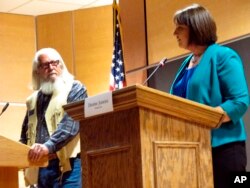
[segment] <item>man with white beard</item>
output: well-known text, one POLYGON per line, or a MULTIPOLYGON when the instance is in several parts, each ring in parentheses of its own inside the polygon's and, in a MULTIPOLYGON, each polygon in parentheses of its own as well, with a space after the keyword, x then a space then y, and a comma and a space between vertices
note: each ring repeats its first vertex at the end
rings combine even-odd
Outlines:
POLYGON ((45 188, 64 187, 62 188, 82 187, 81 172, 80 146, 79 131, 79 122, 74 121, 64 110, 62 106, 68 103, 81 100, 87 97, 87 91, 85 86, 78 81, 74 80, 74 76, 69 73, 61 56, 54 48, 43 48, 36 52, 33 62, 32 73, 32 85, 34 92, 32 95, 28 97, 26 102, 27 106, 27 112, 23 122, 21 134, 20 142, 31 146, 28 157, 31 162, 36 162, 47 156, 49 159, 49 163, 48 167, 25 169, 25 177, 26 185, 32 185, 36 184, 39 188, 45 188))

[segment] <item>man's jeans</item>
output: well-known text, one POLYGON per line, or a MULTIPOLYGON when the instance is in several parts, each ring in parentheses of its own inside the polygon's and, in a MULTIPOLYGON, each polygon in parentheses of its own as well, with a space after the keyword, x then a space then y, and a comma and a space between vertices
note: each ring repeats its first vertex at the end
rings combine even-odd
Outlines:
POLYGON ((49 163, 48 167, 39 169, 38 186, 38 188, 72 188, 72 187, 76 188, 80 188, 82 187, 82 183, 81 164, 81 159, 79 158, 70 158, 70 162, 72 170, 66 172, 62 174, 60 170, 59 164, 59 160, 57 159, 50 160, 49 163))

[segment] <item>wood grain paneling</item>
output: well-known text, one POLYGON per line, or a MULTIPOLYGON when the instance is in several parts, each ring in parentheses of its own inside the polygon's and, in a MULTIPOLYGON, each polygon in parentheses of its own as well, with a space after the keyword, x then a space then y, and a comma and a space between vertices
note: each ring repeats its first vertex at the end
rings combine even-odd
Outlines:
MULTIPOLYGON (((149 65, 164 57, 172 58, 189 52, 180 48, 179 49, 176 39, 173 35, 174 29, 175 27, 173 23, 173 16, 176 11, 194 3, 192 0, 180 0, 176 1, 166 0, 165 1, 159 0, 146 0, 147 12, 147 21, 148 43, 148 51, 149 65)), ((250 33, 250 24, 249 20, 250 16, 250 0, 240 0, 242 1, 234 0, 208 1, 209 0, 197 0, 195 3, 198 3, 206 7, 210 12, 214 18, 217 25, 218 42, 222 42, 228 40, 250 33)))
POLYGON ((133 158, 131 146, 127 145, 124 146, 112 147, 108 147, 104 149, 101 149, 87 152, 87 162, 88 174, 87 176, 89 180, 89 184, 88 186, 92 188, 107 187, 118 187, 123 188, 132 187, 130 179, 132 178, 133 180, 133 174, 128 171, 124 171, 120 169, 126 169, 130 167, 132 162, 131 159, 133 158), (115 172, 117 172, 112 174, 106 172, 111 171, 115 172), (101 177, 106 177, 104 178, 99 178, 101 177), (120 179, 117 181, 118 177, 120 179), (123 177, 124 178, 120 178, 119 177, 123 177))
POLYGON ((0 13, 0 39, 1 43, 0 48, 0 78, 1 82, 0 87, 0 101, 24 102, 26 98, 31 91, 29 89, 29 84, 31 80, 31 64, 35 50, 35 22, 34 17, 30 16, 26 16, 10 14, 6 14, 0 13))
POLYGON ((0 187, 7 187, 16 188, 20 187, 18 185, 18 170, 17 168, 5 167, 1 167, 0 170, 0 187))
POLYGON ((0 135, 1 151, 5 151, 0 155, 0 167, 6 167, 23 168, 31 166, 40 166, 44 167, 48 165, 48 157, 46 156, 44 156, 40 159, 38 161, 32 162, 27 158, 30 148, 30 146, 28 146, 19 142, 15 141, 0 135))
POLYGON ((76 120, 80 120, 81 152, 83 172, 83 187, 123 187, 140 188, 157 187, 161 188, 166 187, 176 187, 213 188, 213 177, 210 138, 210 129, 217 127, 220 123, 224 114, 211 107, 207 106, 146 87, 138 85, 124 88, 113 92, 113 97, 114 111, 90 117, 84 117, 84 110, 83 112, 84 101, 68 104, 63 107, 71 117, 76 120))
POLYGON ((0 48, 0 78, 1 82, 0 87, 0 102, 2 102, 0 106, 1 111, 4 105, 7 101, 11 103, 7 110, 1 115, 0 120, 0 135, 18 141, 20 137, 21 129, 22 124, 26 109, 24 104, 27 96, 30 95, 31 91, 29 85, 31 82, 31 67, 34 54, 36 49, 35 42, 35 21, 34 17, 30 16, 26 16, 10 14, 6 14, 0 13, 0 39, 1 43, 0 48))
POLYGON ((144 0, 134 0, 132 6, 130 1, 125 0, 121 0, 119 2, 120 10, 121 22, 123 31, 124 53, 124 58, 126 62, 126 67, 127 71, 146 65, 147 61, 146 52, 146 32, 145 19, 144 0))
POLYGON ((46 47, 50 47, 54 48, 60 53, 63 58, 66 65, 69 71, 73 74, 75 73, 74 68, 74 51, 73 47, 72 20, 72 13, 70 10, 69 12, 65 12, 45 15, 39 16, 37 16, 36 21, 37 43, 37 49, 40 49, 46 47))
POLYGON ((138 111, 134 110, 127 110, 116 113, 114 117, 112 113, 97 119, 90 119, 84 122, 85 126, 80 126, 81 131, 85 133, 81 139, 81 154, 83 161, 83 187, 88 187, 97 188, 101 187, 106 188, 112 187, 131 188, 140 188, 142 183, 141 178, 142 173, 139 167, 141 166, 139 153, 140 153, 139 137, 136 136, 139 130, 137 124, 138 120, 132 117, 132 113, 138 115, 138 111), (124 114, 129 114, 125 118, 124 114), (123 126, 126 121, 127 125, 123 126))
MULTIPOLYGON (((115 111, 123 110, 129 107, 133 107, 138 105, 145 108, 150 108, 160 113, 166 113, 177 118, 183 119, 187 121, 190 121, 207 126, 210 128, 216 128, 220 126, 224 117, 223 113, 212 107, 205 105, 189 100, 176 96, 157 90, 147 87, 138 84, 121 89, 113 92, 113 107, 115 111)), ((82 109, 85 101, 80 101, 78 102, 72 103, 63 107, 67 112, 73 119, 79 120, 84 117, 82 117, 82 109)))
POLYGON ((140 118, 141 128, 142 160, 144 183, 150 187, 157 187, 161 188, 166 187, 171 187, 180 188, 184 187, 201 188, 213 188, 213 180, 212 163, 210 141, 210 130, 205 128, 200 124, 193 123, 181 120, 180 118, 176 118, 167 115, 163 116, 162 114, 146 109, 140 110, 141 120, 140 118))
MULTIPOLYGON (((147 61, 146 38, 147 38, 146 33, 146 25, 144 5, 144 0, 133 0, 132 5, 131 2, 126 0, 120 0, 119 2, 120 10, 121 22, 123 34, 123 43, 125 67, 126 71, 130 71, 147 65, 147 61)), ((127 75, 127 85, 132 85, 138 83, 142 83, 146 78, 146 71, 138 71, 127 75)))
POLYGON ((199 173, 200 168, 199 161, 200 160, 199 155, 200 151, 199 150, 199 143, 191 142, 153 142, 153 146, 154 162, 155 160, 154 167, 155 187, 199 187, 199 173), (179 177, 178 181, 174 181, 170 182, 169 179, 173 179, 178 178, 175 174, 181 174, 181 177, 179 177), (186 169, 194 169, 190 173, 186 173, 186 169), (184 160, 189 162, 185 164, 184 160), (166 176, 162 176, 163 173, 166 176))
POLYGON ((103 6, 105 7, 100 7, 81 10, 74 11, 74 30, 75 52, 75 58, 76 78, 83 82, 86 86, 88 90, 88 93, 90 96, 108 90, 109 86, 109 78, 111 66, 112 59, 113 45, 113 21, 112 6, 103 6))
POLYGON ((144 84, 142 83, 146 80, 147 72, 146 70, 140 70, 138 71, 132 72, 126 75, 127 84, 128 86, 136 84, 144 84))

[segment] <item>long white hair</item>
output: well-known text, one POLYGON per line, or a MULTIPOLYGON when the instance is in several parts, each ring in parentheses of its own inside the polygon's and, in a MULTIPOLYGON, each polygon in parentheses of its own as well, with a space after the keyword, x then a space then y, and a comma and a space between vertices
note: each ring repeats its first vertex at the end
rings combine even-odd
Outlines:
POLYGON ((39 57, 42 55, 47 55, 50 59, 54 61, 59 60, 59 66, 61 66, 62 72, 61 78, 62 78, 64 82, 72 81, 74 78, 74 76, 68 72, 68 70, 61 56, 55 49, 51 48, 43 48, 39 50, 35 53, 35 56, 33 60, 32 73, 32 86, 33 90, 39 90, 41 86, 41 80, 37 73, 37 71, 39 63, 39 57))

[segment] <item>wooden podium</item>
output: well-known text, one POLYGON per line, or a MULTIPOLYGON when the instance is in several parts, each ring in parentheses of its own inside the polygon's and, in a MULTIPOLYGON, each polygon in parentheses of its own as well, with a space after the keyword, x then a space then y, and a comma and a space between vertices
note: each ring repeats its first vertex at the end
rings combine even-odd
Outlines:
POLYGON ((48 162, 46 158, 42 161, 38 163, 29 163, 28 158, 29 146, 23 144, 12 140, 0 135, 0 148, 1 152, 0 157, 0 188, 18 188, 18 170, 22 168, 25 168, 31 166, 47 166, 48 162))
POLYGON ((208 188, 213 187, 213 178, 210 139, 210 130, 220 125, 224 114, 210 107, 178 97, 153 89, 139 85, 134 85, 113 92, 113 103, 114 111, 112 112, 87 118, 84 117, 84 101, 69 104, 63 107, 73 119, 80 121, 81 154, 82 162, 83 187, 88 188, 162 188, 168 187, 173 188, 208 188))

